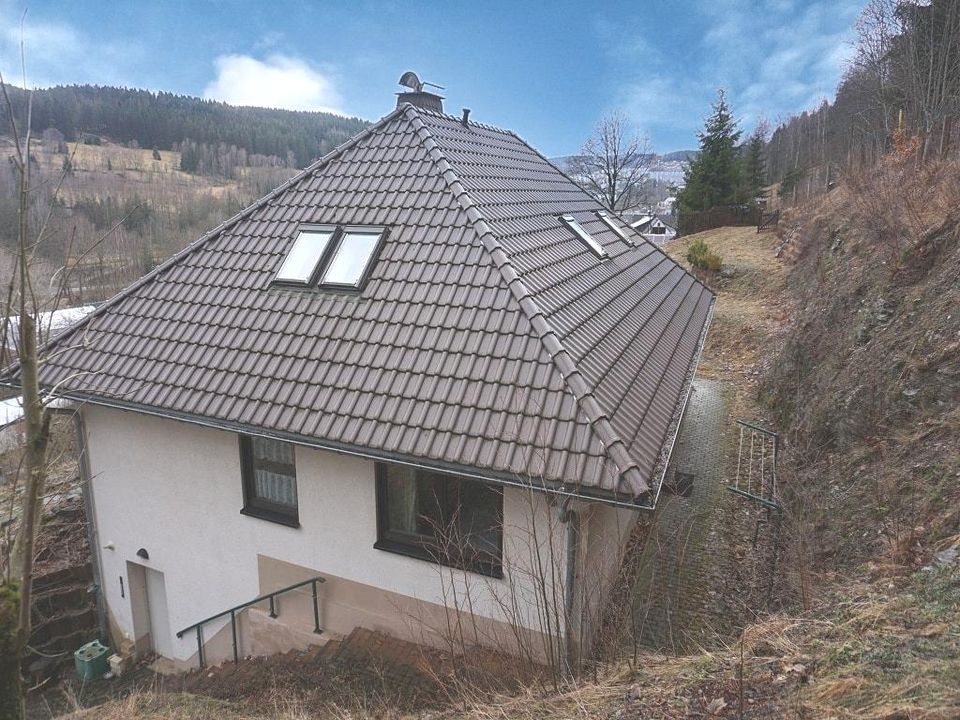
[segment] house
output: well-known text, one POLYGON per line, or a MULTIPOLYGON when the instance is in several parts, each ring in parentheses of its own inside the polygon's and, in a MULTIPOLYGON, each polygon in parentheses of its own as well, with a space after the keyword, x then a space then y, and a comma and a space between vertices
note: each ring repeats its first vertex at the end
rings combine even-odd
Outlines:
POLYGON ((481 644, 547 663, 585 648, 639 512, 654 506, 711 316, 714 297, 706 287, 601 205, 513 132, 442 113, 440 97, 422 92, 402 93, 394 111, 159 266, 50 343, 40 372, 43 387, 76 403, 102 601, 114 647, 133 652, 155 652, 182 667, 293 647, 367 627, 431 645, 481 644), (295 587, 252 608, 236 609, 257 596, 295 587))
POLYGON ((657 207, 658 214, 670 216, 674 216, 676 209, 676 196, 670 196, 658 202, 657 207))
MULTIPOLYGON (((78 322, 95 309, 94 305, 83 305, 73 307, 57 309, 39 313, 37 317, 38 341, 44 342, 70 326, 78 322)), ((6 334, 5 336, 6 348, 16 351, 19 341, 19 315, 11 315, 5 319, 6 334)))
POLYGON ((0 401, 0 453, 9 451, 21 445, 24 441, 24 427, 21 421, 23 417, 22 398, 18 397, 14 397, 0 401))
POLYGON ((660 245, 672 239, 676 236, 676 228, 664 221, 661 217, 654 215, 645 215, 630 223, 630 227, 640 234, 649 241, 657 245, 660 245))

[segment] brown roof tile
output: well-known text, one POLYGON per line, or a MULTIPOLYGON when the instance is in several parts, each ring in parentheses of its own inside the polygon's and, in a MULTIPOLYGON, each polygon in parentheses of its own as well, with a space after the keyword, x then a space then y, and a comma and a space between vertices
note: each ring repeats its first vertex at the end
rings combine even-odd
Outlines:
POLYGON ((688 383, 712 305, 712 293, 639 236, 628 244, 594 215, 601 206, 513 133, 404 106, 182 251, 53 342, 57 347, 42 366, 41 383, 66 395, 233 425, 246 425, 338 449, 404 459, 463 471, 637 497, 651 486, 688 383), (301 222, 388 225, 389 235, 361 297, 275 288, 269 285, 301 222), (564 228, 557 216, 572 213, 610 254, 601 261, 564 228))

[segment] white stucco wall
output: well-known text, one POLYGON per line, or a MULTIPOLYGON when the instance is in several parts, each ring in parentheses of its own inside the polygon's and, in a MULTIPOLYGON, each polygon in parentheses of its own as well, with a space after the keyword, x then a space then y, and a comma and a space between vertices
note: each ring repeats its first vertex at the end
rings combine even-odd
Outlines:
MULTIPOLYGON (((541 596, 530 577, 542 574, 530 567, 540 561, 548 579, 548 592, 562 598, 562 587, 551 589, 550 576, 561 582, 565 549, 563 527, 543 494, 507 488, 504 497, 504 561, 507 577, 502 581, 468 573, 453 573, 432 563, 375 549, 376 521, 374 462, 364 459, 298 446, 296 451, 300 528, 291 528, 240 514, 243 502, 237 435, 177 421, 94 406, 83 408, 106 603, 117 626, 132 639, 133 622, 128 591, 121 596, 120 576, 125 576, 127 560, 163 573, 170 633, 169 646, 159 641, 156 646, 169 649, 172 659, 186 660, 195 653, 195 638, 191 633, 179 641, 172 634, 199 620, 258 595, 258 553, 430 603, 449 604, 451 576, 461 589, 465 582, 472 586, 473 611, 478 615, 508 622, 514 619, 503 609, 512 593, 522 598, 520 624, 537 631, 543 622, 535 600, 541 596), (137 558, 137 549, 146 548, 150 560, 137 558), (535 526, 537 543, 531 542, 535 526)), ((210 626, 204 634, 211 638, 217 626, 210 626)))

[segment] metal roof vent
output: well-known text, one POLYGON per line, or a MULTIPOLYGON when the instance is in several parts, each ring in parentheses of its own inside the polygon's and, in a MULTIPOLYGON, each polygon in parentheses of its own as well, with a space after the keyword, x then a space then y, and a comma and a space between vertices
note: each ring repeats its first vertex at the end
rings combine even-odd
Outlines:
POLYGON ((424 86, 430 86, 442 90, 444 87, 431 83, 421 81, 413 71, 407 71, 400 77, 399 84, 410 89, 397 94, 397 105, 398 109, 403 103, 408 103, 427 110, 443 113, 443 97, 431 92, 425 91, 424 86))

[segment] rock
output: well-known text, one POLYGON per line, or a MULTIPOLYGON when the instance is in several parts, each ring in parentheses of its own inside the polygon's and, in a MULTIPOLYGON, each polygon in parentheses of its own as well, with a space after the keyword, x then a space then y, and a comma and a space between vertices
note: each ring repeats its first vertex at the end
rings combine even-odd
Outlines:
POLYGON ((722 697, 712 700, 705 709, 709 715, 718 715, 727 707, 727 703, 722 697))
POLYGON ((733 279, 736 275, 736 268, 731 265, 724 265, 721 267, 720 274, 721 278, 728 279, 733 279))
POLYGON ((885 323, 891 319, 894 315, 895 307, 893 303, 883 298, 879 298, 874 304, 874 315, 878 323, 885 323))
POLYGON ((954 546, 934 555, 934 564, 939 567, 955 563, 960 555, 960 551, 957 546, 954 546))

